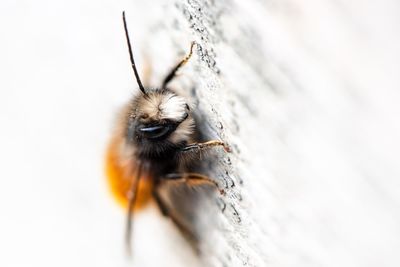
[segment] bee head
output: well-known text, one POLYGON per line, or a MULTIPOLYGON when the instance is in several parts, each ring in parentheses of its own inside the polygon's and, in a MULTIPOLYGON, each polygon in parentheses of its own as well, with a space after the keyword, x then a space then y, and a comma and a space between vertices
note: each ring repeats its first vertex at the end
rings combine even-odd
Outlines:
POLYGON ((158 145, 162 142, 172 145, 177 145, 188 142, 193 134, 194 122, 190 114, 190 109, 184 98, 171 91, 165 89, 152 91, 140 95, 135 98, 132 107, 128 122, 127 136, 129 140, 133 140, 140 143, 154 144, 158 145))
MULTIPOLYGON (((131 46, 124 11, 123 14, 123 20, 126 38, 128 46, 131 64, 139 88, 141 92, 133 101, 129 111, 129 115, 127 123, 126 136, 128 142, 134 142, 142 151, 142 153, 147 155, 154 154, 160 155, 167 150, 176 148, 185 144, 190 141, 194 131, 194 121, 190 114, 190 109, 184 98, 178 95, 166 88, 166 83, 173 77, 167 77, 161 89, 152 90, 148 90, 143 86, 138 73, 134 59, 131 46)), ((178 65, 172 74, 183 64, 187 61, 187 59, 178 65)), ((191 52, 193 46, 194 42, 191 47, 191 52)))

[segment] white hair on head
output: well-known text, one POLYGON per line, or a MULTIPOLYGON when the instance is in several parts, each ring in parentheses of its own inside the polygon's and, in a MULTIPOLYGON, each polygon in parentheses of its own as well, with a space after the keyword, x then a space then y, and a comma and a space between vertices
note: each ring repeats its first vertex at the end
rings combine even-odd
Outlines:
POLYGON ((184 98, 175 94, 171 92, 168 92, 163 94, 149 94, 145 97, 141 98, 141 111, 149 116, 149 117, 160 120, 163 119, 168 119, 176 121, 180 121, 186 116, 187 110, 187 106, 186 102, 184 98))
POLYGON ((187 142, 191 142, 192 140, 195 129, 195 121, 191 116, 185 98, 182 97, 172 92, 166 92, 160 93, 157 92, 153 93, 148 93, 145 97, 141 97, 137 100, 140 107, 140 113, 150 120, 171 120, 176 122, 180 122, 176 129, 171 134, 168 138, 169 141, 173 143, 187 142))
POLYGON ((187 105, 185 100, 183 97, 176 95, 172 93, 168 93, 168 94, 163 95, 163 98, 159 106, 159 108, 161 111, 161 115, 163 119, 168 119, 181 120, 186 116, 187 110, 187 105))

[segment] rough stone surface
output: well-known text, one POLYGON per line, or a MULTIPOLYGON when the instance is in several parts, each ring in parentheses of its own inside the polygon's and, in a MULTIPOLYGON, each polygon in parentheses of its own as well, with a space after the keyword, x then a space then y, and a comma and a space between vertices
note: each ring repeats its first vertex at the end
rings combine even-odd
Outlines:
MULTIPOLYGON (((160 32, 168 32, 173 51, 185 51, 192 39, 198 43, 195 55, 176 86, 192 89, 191 94, 201 118, 200 125, 207 136, 224 140, 232 147, 232 154, 218 154, 220 164, 213 174, 226 189, 227 194, 196 210, 196 220, 192 220, 192 228, 204 234, 200 248, 207 266, 394 266, 400 262, 395 247, 400 247, 400 234, 398 210, 399 198, 398 168, 395 151, 399 150, 397 108, 399 78, 392 67, 399 67, 399 53, 394 46, 400 42, 394 22, 398 22, 399 5, 389 1, 377 6, 359 1, 346 2, 330 1, 300 3, 296 1, 215 1, 187 0, 165 5, 165 14, 159 24, 160 32), (220 206, 213 214, 206 205, 220 206)), ((151 40, 158 40, 157 32, 152 32, 151 40)))

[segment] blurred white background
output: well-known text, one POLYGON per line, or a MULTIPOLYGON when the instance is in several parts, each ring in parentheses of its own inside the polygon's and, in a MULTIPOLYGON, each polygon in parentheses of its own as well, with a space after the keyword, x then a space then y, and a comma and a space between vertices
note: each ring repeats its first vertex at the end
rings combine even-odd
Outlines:
MULTIPOLYGON (((13 1, 5 0, 0 3, 0 151, 0 212, 0 266, 116 266, 131 265, 124 255, 123 238, 125 214, 110 196, 105 181, 103 170, 104 151, 111 131, 115 114, 136 88, 131 72, 121 16, 121 11, 126 9, 136 52, 140 55, 141 36, 145 35, 146 29, 139 26, 142 20, 151 20, 150 13, 156 15, 158 6, 147 6, 145 2, 135 1, 141 8, 137 9, 132 1, 91 0, 77 1, 13 1), (142 12, 150 7, 153 12, 142 12)), ((161 217, 153 207, 135 217, 134 260, 138 266, 156 266, 161 259, 164 266, 186 266, 192 256, 190 248, 185 254, 186 245, 172 225, 161 217)))
MULTIPOLYGON (((123 245, 124 213, 109 195, 103 172, 103 158, 115 114, 136 87, 129 64, 121 17, 122 10, 126 10, 138 65, 142 65, 145 37, 152 32, 147 26, 163 17, 163 1, 59 0, 16 1, 1 0, 0 8, 0 266, 122 266, 131 264, 125 257, 123 245)), ((292 78, 282 90, 289 95, 282 108, 300 122, 291 126, 287 140, 288 150, 276 155, 277 173, 286 178, 268 184, 279 194, 281 206, 268 207, 277 218, 285 221, 283 237, 275 235, 280 252, 270 259, 278 266, 294 266, 304 259, 305 266, 320 266, 314 262, 324 262, 328 266, 395 266, 399 263, 400 229, 399 149, 400 47, 399 20, 400 10, 398 1, 310 1, 304 5, 288 1, 254 1, 254 5, 237 2, 236 7, 247 16, 266 44, 265 51, 292 78)), ((153 206, 135 217, 134 260, 138 266, 195 266, 194 254, 169 221, 163 219, 153 206)), ((278 102, 276 115, 281 111, 278 102)))

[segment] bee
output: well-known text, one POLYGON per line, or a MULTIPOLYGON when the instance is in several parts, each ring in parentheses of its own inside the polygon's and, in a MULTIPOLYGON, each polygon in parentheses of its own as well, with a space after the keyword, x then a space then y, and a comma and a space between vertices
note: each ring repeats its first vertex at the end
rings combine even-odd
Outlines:
POLYGON ((180 61, 167 75, 159 88, 153 89, 145 87, 142 83, 135 64, 125 16, 123 11, 122 17, 129 54, 131 64, 139 90, 135 96, 123 107, 106 153, 106 172, 111 190, 116 198, 127 210, 127 216, 125 234, 126 249, 130 252, 133 216, 134 211, 144 206, 150 198, 154 198, 163 215, 170 217, 175 224, 184 232, 188 231, 171 209, 166 204, 160 194, 160 187, 165 183, 182 184, 193 186, 205 184, 213 185, 223 194, 223 190, 218 188, 218 183, 205 175, 196 172, 190 167, 192 163, 199 160, 201 152, 217 147, 223 147, 228 153, 229 149, 223 141, 215 140, 204 142, 196 142, 196 123, 193 116, 192 111, 185 98, 178 94, 168 86, 175 77, 178 70, 187 63, 193 53, 194 42, 192 42, 189 54, 180 61))

